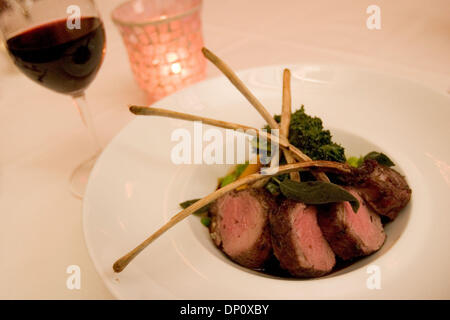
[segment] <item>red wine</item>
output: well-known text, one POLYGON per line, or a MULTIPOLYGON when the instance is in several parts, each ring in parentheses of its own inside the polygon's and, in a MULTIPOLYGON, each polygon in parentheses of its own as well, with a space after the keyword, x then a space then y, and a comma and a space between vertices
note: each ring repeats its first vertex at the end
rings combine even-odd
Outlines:
POLYGON ((59 20, 41 25, 23 32, 7 40, 7 47, 17 66, 30 78, 44 86, 58 92, 74 95, 81 92, 91 83, 99 69, 103 59, 105 44, 105 33, 101 20, 94 17, 80 18, 80 29, 68 29, 65 20, 59 20))

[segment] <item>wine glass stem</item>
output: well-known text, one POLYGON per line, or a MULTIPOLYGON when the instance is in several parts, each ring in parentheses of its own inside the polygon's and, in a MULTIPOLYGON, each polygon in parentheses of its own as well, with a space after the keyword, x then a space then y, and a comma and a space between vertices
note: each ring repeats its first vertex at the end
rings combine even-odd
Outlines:
POLYGON ((102 146, 98 138, 90 111, 89 106, 86 100, 84 92, 80 94, 73 96, 73 101, 79 112, 83 122, 87 129, 91 137, 92 142, 94 149, 94 156, 98 155, 102 151, 102 146))

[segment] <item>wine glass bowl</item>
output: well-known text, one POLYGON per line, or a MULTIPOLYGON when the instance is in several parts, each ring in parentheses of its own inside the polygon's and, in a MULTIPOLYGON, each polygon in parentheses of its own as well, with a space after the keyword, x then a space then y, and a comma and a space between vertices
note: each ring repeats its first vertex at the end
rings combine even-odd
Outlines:
POLYGON ((105 40, 105 34, 100 19, 93 17, 82 17, 80 21, 81 28, 71 30, 67 28, 65 19, 47 23, 28 30, 10 38, 6 42, 6 46, 15 64, 23 73, 36 82, 54 91, 66 94, 77 95, 83 92, 87 86, 91 83, 100 67, 103 56, 103 51, 105 40))
POLYGON ((74 195, 82 197, 94 160, 101 150, 89 110, 86 101, 84 91, 94 79, 102 63, 105 51, 106 39, 103 24, 93 0, 0 0, 0 32, 6 48, 14 63, 26 76, 39 84, 56 92, 71 96, 91 136, 95 150, 94 155, 76 168, 71 177, 71 190, 74 195))

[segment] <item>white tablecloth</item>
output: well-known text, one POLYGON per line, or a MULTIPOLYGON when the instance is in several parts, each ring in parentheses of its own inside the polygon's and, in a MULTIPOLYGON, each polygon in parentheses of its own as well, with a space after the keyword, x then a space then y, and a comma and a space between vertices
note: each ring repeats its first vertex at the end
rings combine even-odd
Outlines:
MULTIPOLYGON (((69 98, 44 89, 26 78, 11 65, 4 50, 0 50, 0 120, 1 124, 0 157, 0 299, 32 298, 45 299, 108 299, 112 297, 98 275, 88 254, 83 236, 81 211, 82 202, 71 195, 68 189, 68 178, 74 167, 89 155, 89 140, 78 115, 69 98), (77 264, 81 269, 81 290, 68 290, 66 267, 77 264)), ((305 63, 334 63, 358 65, 415 79, 440 91, 450 93, 450 0, 379 0, 375 1, 327 0, 310 1, 302 0, 204 0, 203 25, 206 45, 222 57, 235 69, 240 69, 270 64, 305 63), (381 7, 381 30, 368 30, 366 7, 375 3, 381 7)), ((101 70, 87 93, 101 138, 106 143, 134 117, 126 110, 129 103, 145 104, 146 98, 134 82, 122 41, 110 18, 110 12, 121 0, 96 0, 102 13, 107 33, 107 54, 101 70)), ((209 65, 208 76, 218 75, 218 71, 209 65)))

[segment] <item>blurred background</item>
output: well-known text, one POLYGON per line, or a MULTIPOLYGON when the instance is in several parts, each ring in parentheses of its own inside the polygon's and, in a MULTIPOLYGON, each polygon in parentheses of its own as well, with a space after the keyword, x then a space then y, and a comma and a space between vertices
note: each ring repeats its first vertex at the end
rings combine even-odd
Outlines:
MULTIPOLYGON (((81 202, 71 196, 67 189, 67 177, 76 164, 82 161, 89 152, 89 139, 77 113, 65 96, 56 94, 29 80, 13 66, 3 46, 0 51, 0 127, 2 131, 0 142, 0 201, 2 222, 0 226, 0 298, 107 298, 112 298, 95 271, 84 244, 81 216, 81 202), (67 290, 65 283, 67 277, 66 266, 78 264, 82 270, 83 290, 67 290), (53 221, 57 228, 48 226, 48 221, 53 221)), ((202 14, 204 43, 236 70, 272 64, 307 63, 346 64, 368 68, 412 79, 450 95, 450 1, 446 0, 338 0, 278 0, 204 0, 202 14), (365 9, 374 4, 381 8, 381 30, 369 30, 365 24, 369 16, 365 9)), ((134 80, 124 43, 111 18, 111 12, 123 0, 96 0, 106 29, 107 43, 105 60, 96 78, 86 92, 101 140, 105 144, 133 119, 127 108, 127 104, 146 104, 147 97, 134 80)), ((219 76, 219 71, 209 64, 207 68, 207 77, 219 76)))

